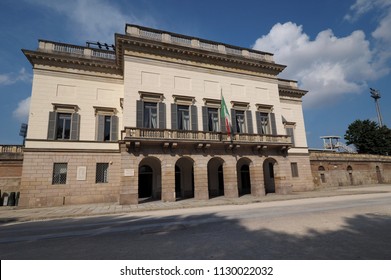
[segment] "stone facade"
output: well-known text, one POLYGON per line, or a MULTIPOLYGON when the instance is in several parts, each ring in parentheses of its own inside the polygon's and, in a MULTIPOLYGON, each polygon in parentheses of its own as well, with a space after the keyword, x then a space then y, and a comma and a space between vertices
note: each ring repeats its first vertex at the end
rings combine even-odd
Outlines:
POLYGON ((298 88, 295 81, 279 79, 278 74, 286 67, 274 62, 272 54, 144 27, 127 24, 125 34, 115 34, 115 50, 104 50, 47 41, 40 41, 37 51, 23 51, 34 67, 34 75, 29 122, 22 176, 20 206, 35 207, 98 202, 118 202, 122 204, 135 204, 153 199, 172 201, 189 198, 206 199, 220 195, 235 197, 245 194, 260 196, 270 192, 285 193, 312 189, 313 185, 302 108, 302 98, 307 92, 298 88), (225 116, 222 112, 225 105, 232 127, 227 127, 225 116))
MULTIPOLYGON (((6 197, 8 198, 11 193, 18 194, 20 191, 21 178, 22 174, 23 159, 22 146, 12 145, 0 145, 0 206, 2 206, 6 197)), ((18 203, 15 200, 14 203, 18 203)))
POLYGON ((356 185, 368 184, 391 183, 391 156, 382 156, 362 154, 354 154, 327 152, 311 151, 310 155, 311 167, 314 185, 319 188, 322 187, 332 187, 356 185))

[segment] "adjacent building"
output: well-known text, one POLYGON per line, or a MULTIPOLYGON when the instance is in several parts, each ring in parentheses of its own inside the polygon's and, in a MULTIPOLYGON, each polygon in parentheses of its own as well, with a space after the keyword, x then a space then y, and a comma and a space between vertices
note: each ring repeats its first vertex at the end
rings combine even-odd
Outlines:
POLYGON ((28 132, 25 144, 19 206, 33 207, 102 202, 118 202, 122 204, 133 204, 154 199, 169 201, 188 198, 209 199, 217 196, 236 197, 246 194, 261 196, 272 192, 282 193, 312 189, 313 185, 302 110, 302 98, 307 92, 297 87, 297 82, 277 77, 286 67, 275 62, 272 54, 179 34, 133 25, 126 25, 125 34, 115 34, 115 45, 80 46, 41 40, 37 50, 22 50, 34 69, 28 132))

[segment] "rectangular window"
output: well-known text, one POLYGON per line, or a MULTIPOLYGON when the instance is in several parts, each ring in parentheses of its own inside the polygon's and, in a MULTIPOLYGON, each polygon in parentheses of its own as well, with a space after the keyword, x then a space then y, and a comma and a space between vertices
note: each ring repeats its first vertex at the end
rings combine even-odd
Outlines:
POLYGON ((208 108, 208 130, 212 132, 218 132, 220 131, 219 124, 219 118, 218 109, 212 108, 208 108))
POLYGON ((108 183, 108 172, 109 164, 107 163, 97 163, 96 166, 96 183, 108 183))
POLYGON ((294 130, 294 127, 292 126, 287 126, 286 129, 286 134, 291 137, 291 141, 293 146, 295 146, 294 130))
POLYGON ((153 103, 145 102, 144 105, 144 128, 158 128, 157 106, 157 103, 153 103))
POLYGON ((260 127, 261 131, 259 133, 263 135, 268 134, 270 134, 270 128, 269 113, 260 112, 260 127))
POLYGON ((57 123, 56 130, 56 139, 64 140, 69 139, 70 139, 71 131, 71 114, 67 113, 58 113, 57 116, 57 120, 56 125, 57 123))
POLYGON ((298 164, 296 162, 292 162, 291 165, 292 178, 293 177, 299 177, 298 168, 298 164))
POLYGON ((54 163, 53 168, 52 184, 54 185, 57 184, 66 184, 67 174, 67 163, 54 163))
POLYGON ((189 106, 179 106, 177 107, 177 111, 178 129, 181 130, 190 130, 190 119, 189 106))
POLYGON ((239 133, 246 133, 245 116, 244 111, 237 111, 235 112, 236 126, 236 132, 239 133))

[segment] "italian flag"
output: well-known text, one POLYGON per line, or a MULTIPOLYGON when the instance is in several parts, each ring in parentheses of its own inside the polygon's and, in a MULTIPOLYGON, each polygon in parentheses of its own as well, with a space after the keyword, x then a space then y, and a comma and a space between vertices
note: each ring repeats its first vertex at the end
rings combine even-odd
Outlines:
POLYGON ((221 108, 220 115, 221 113, 221 118, 224 119, 227 133, 229 136, 231 133, 231 127, 230 116, 229 111, 227 107, 221 89, 221 108))

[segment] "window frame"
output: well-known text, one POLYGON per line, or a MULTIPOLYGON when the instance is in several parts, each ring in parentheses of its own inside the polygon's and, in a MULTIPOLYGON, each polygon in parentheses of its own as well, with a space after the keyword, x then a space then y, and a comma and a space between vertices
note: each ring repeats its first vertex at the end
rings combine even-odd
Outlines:
POLYGON ((102 184, 109 183, 109 163, 105 162, 97 162, 96 165, 95 183, 98 184, 102 184))
POLYGON ((57 163, 53 163, 52 181, 52 185, 62 185, 67 184, 67 177, 68 167, 68 163, 64 162, 55 162, 57 163), (60 171, 65 167, 65 173, 60 171), (66 177, 64 178, 62 180, 62 177, 66 177))
POLYGON ((297 162, 291 162, 291 168, 292 178, 297 178, 299 177, 299 173, 298 164, 297 162))

